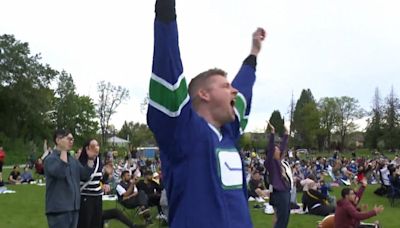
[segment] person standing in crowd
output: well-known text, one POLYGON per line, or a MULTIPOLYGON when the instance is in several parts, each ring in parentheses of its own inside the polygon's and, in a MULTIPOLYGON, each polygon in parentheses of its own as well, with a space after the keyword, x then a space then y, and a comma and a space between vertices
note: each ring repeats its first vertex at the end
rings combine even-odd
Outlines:
POLYGON ((261 44, 266 35, 264 28, 258 28, 253 34, 250 55, 245 59, 239 72, 231 84, 226 77, 226 72, 219 69, 211 69, 200 74, 191 80, 188 90, 185 80, 180 56, 175 7, 175 0, 156 0, 156 8, 153 64, 149 95, 150 99, 147 117, 147 121, 160 147, 160 156, 162 163, 162 169, 169 207, 169 220, 170 227, 191 227, 246 228, 252 226, 247 200, 247 191, 242 161, 235 144, 246 125, 250 109, 252 90, 255 80, 256 59, 261 49, 261 44))
POLYGON ((97 140, 92 138, 85 143, 82 148, 79 158, 79 161, 83 167, 84 166, 89 163, 95 163, 90 165, 94 167, 91 173, 89 179, 85 182, 81 181, 80 185, 81 198, 78 225, 78 228, 100 228, 103 226, 102 221, 102 201, 103 189, 100 182, 102 178, 102 169, 103 169, 101 160, 99 157, 99 144, 97 140))
POLYGON ((271 129, 271 133, 269 139, 269 145, 267 149, 267 158, 265 162, 265 166, 269 173, 269 177, 270 185, 272 185, 272 191, 270 194, 270 204, 273 206, 276 213, 276 220, 274 228, 285 228, 288 226, 290 214, 290 199, 291 197, 290 192, 293 187, 294 182, 290 165, 285 161, 283 160, 288 141, 288 132, 286 128, 280 146, 275 146, 275 129, 273 125, 267 122, 271 129))
POLYGON ((55 131, 53 138, 56 148, 48 155, 44 161, 44 169, 46 180, 46 189, 45 210, 49 228, 76 228, 77 226, 80 206, 80 180, 88 180, 93 167, 94 161, 90 161, 87 165, 83 166, 73 157, 69 155, 68 151, 72 148, 74 140, 73 135, 67 130, 60 129, 55 131))
POLYGON ((3 186, 4 186, 3 177, 2 178, 3 167, 6 155, 6 153, 3 148, 4 147, 0 146, 0 187, 3 186))

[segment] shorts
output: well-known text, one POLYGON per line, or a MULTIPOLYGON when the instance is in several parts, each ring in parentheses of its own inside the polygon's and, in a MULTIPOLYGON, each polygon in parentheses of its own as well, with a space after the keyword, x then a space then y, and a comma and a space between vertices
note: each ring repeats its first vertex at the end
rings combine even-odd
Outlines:
POLYGON ((0 172, 4 171, 3 170, 3 161, 0 161, 0 172))

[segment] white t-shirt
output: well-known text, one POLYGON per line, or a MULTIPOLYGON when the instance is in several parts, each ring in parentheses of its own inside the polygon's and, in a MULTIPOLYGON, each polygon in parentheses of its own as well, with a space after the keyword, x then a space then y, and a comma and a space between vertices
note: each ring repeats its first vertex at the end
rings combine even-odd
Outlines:
MULTIPOLYGON (((119 184, 118 184, 116 188, 116 189, 118 193, 118 195, 122 196, 126 191, 126 189, 119 184)), ((135 184, 133 191, 134 193, 138 192, 138 190, 135 184)))

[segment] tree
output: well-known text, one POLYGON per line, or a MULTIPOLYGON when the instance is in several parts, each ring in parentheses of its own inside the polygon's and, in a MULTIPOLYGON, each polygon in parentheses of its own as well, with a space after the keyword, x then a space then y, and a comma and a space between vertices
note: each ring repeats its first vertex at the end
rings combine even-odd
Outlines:
POLYGON ((312 148, 315 146, 317 133, 319 129, 319 113, 317 109, 316 103, 314 99, 310 89, 306 89, 308 90, 303 90, 298 101, 297 101, 293 117, 293 123, 294 137, 295 145, 299 147, 306 148, 312 148))
POLYGON ((0 105, 2 108, 0 112, 0 122, 1 130, 7 136, 13 139, 21 138, 23 141, 40 140, 47 135, 52 126, 47 114, 52 108, 54 96, 53 91, 49 88, 50 82, 54 79, 58 72, 50 67, 48 64, 42 64, 40 54, 31 55, 28 43, 19 41, 12 35, 2 35, 0 38, 0 105))
POLYGON ((290 125, 289 132, 289 136, 292 136, 293 128, 292 129, 293 123, 294 113, 295 109, 295 105, 293 91, 292 94, 290 105, 289 116, 290 125))
POLYGON ((365 141, 368 147, 373 149, 377 149, 378 147, 378 143, 383 134, 383 108, 382 101, 380 95, 379 89, 377 88, 376 88, 372 103, 372 110, 370 114, 371 115, 372 115, 368 122, 366 130, 365 141))
POLYGON ((399 111, 400 107, 400 103, 399 99, 394 92, 393 86, 390 93, 386 99, 385 111, 384 112, 384 121, 383 138, 385 143, 385 147, 390 150, 393 151, 400 146, 400 131, 399 127, 400 115, 399 111))
POLYGON ((239 147, 245 150, 252 150, 253 148, 252 141, 252 137, 250 132, 245 132, 247 133, 242 134, 239 141, 239 147))
POLYGON ((322 137, 323 149, 326 148, 330 149, 331 147, 331 142, 332 132, 337 122, 338 114, 338 107, 335 98, 324 97, 326 98, 321 98, 319 102, 318 101, 318 105, 320 116, 320 122, 321 132, 320 136, 322 137))
POLYGON ((276 132, 279 136, 283 136, 283 134, 285 130, 284 124, 284 120, 281 116, 280 112, 277 110, 275 110, 271 115, 269 121, 274 127, 276 132))
POLYGON ((91 98, 87 96, 79 96, 75 91, 75 85, 72 76, 66 72, 62 71, 59 76, 59 80, 58 85, 56 92, 57 96, 55 104, 55 110, 56 122, 57 128, 64 129, 69 129, 75 137, 77 145, 83 144, 85 140, 95 136, 98 129, 98 123, 99 122, 95 121, 96 115, 96 111, 95 106, 91 98))
POLYGON ((130 122, 128 123, 125 121, 123 125, 117 135, 122 138, 129 139, 130 142, 133 147, 148 146, 152 146, 156 145, 156 142, 153 134, 146 124, 130 122))
POLYGON ((58 85, 56 92, 57 98, 55 104, 56 124, 58 129, 67 129, 71 130, 73 135, 75 135, 75 116, 79 107, 77 106, 77 102, 75 90, 76 88, 72 76, 65 71, 62 71, 59 76, 58 85))
POLYGON ((355 131, 358 127, 354 121, 363 117, 364 113, 363 109, 359 106, 357 99, 350 97, 344 96, 337 98, 335 97, 338 109, 337 128, 337 132, 340 137, 340 146, 342 151, 346 144, 346 138, 348 134, 355 131))
POLYGON ((129 98, 129 92, 127 89, 120 86, 115 86, 108 82, 108 83, 102 81, 98 83, 99 101, 98 99, 97 110, 98 116, 100 120, 100 126, 102 138, 102 144, 106 143, 107 128, 112 115, 116 113, 116 110, 121 103, 125 100, 129 98))
POLYGON ((87 96, 76 96, 75 98, 78 109, 77 110, 77 115, 75 115, 75 119, 76 125, 74 130, 77 137, 76 141, 81 143, 82 146, 84 142, 90 138, 96 137, 99 128, 99 124, 96 120, 97 115, 96 114, 96 110, 95 105, 93 99, 87 96))

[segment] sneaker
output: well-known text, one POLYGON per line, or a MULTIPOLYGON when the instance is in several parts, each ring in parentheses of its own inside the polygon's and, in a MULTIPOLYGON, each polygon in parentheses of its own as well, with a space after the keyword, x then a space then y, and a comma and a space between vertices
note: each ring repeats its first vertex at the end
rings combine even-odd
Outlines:
POLYGON ((156 219, 163 220, 167 219, 166 218, 166 217, 163 213, 159 213, 156 217, 156 219))
POLYGON ((255 201, 255 198, 250 196, 248 199, 249 202, 254 201, 255 201))
POLYGON ((144 209, 139 209, 138 215, 142 215, 148 213, 149 213, 150 209, 148 208, 142 208, 144 209))
POLYGON ((257 201, 255 202, 262 203, 266 201, 262 198, 260 197, 259 197, 258 196, 255 200, 257 201))
POLYGON ((264 213, 267 214, 274 214, 274 210, 272 206, 268 203, 263 204, 265 205, 264 213))

